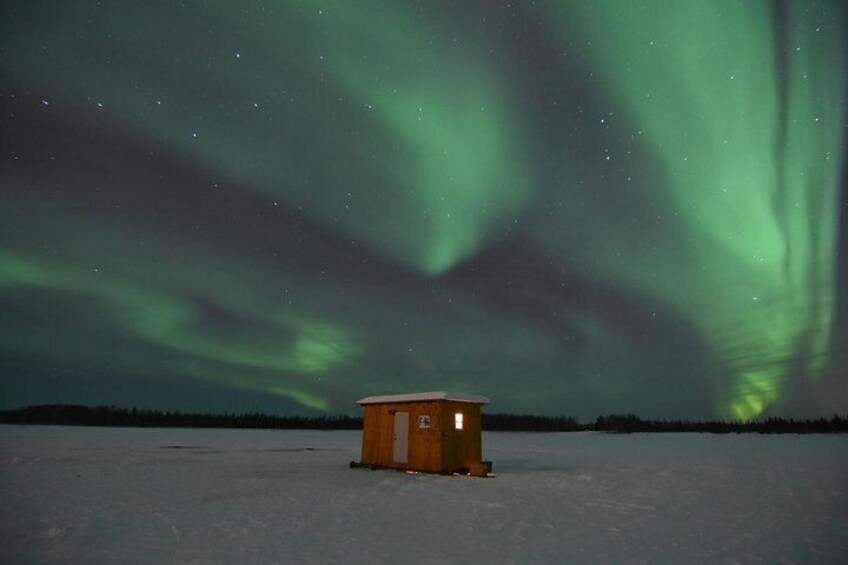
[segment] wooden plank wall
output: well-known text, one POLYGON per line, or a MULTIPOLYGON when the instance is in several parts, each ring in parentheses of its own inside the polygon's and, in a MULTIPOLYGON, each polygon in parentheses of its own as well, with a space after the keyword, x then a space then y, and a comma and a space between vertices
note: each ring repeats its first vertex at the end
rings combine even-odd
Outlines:
POLYGON ((381 405, 364 405, 361 462, 365 464, 383 465, 384 463, 380 456, 383 439, 383 435, 382 431, 384 424, 382 417, 381 405))
POLYGON ((427 472, 440 472, 442 459, 442 443, 441 432, 443 425, 438 401, 428 401, 430 402, 407 403, 395 405, 394 409, 401 411, 409 411, 410 417, 409 459, 407 468, 427 472), (430 416, 430 428, 420 428, 419 423, 420 416, 430 416))
POLYGON ((362 463, 371 464, 394 468, 417 470, 431 472, 441 472, 442 447, 441 442, 442 414, 437 401, 422 402, 365 405, 362 442, 362 463), (409 412, 409 453, 407 463, 394 463, 392 455, 394 416, 393 411, 409 412), (419 416, 430 416, 430 428, 419 428, 419 416))
POLYGON ((364 416, 361 458, 362 463, 394 468, 439 473, 450 473, 464 468, 473 472, 481 467, 482 452, 481 435, 481 406, 476 404, 440 400, 436 401, 364 405, 364 416), (394 416, 393 411, 409 413, 409 451, 407 464, 392 462, 394 416), (455 413, 463 413, 463 430, 455 430, 455 413), (430 416, 430 428, 419 427, 419 416, 430 416))
POLYGON ((451 472, 461 469, 476 470, 482 465, 481 416, 481 406, 477 404, 447 401, 443 403, 443 419, 446 423, 444 437, 444 453, 443 462, 444 472, 451 472), (455 413, 463 413, 463 430, 455 430, 455 413))

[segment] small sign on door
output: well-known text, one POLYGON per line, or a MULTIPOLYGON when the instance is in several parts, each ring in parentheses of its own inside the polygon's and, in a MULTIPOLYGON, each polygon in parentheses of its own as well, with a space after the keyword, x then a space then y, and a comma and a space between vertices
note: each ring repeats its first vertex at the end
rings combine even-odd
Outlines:
POLYGON ((423 429, 430 428, 430 424, 431 420, 429 415, 420 415, 418 418, 418 426, 423 429))

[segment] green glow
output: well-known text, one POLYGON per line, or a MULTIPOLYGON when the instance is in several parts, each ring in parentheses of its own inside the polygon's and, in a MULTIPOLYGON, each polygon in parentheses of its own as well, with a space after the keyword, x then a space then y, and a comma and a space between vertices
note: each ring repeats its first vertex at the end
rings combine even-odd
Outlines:
MULTIPOLYGON (((235 335, 213 336, 204 333, 197 308, 188 303, 162 294, 138 288, 122 280, 69 267, 59 267, 0 251, 0 288, 25 287, 58 291, 64 295, 85 294, 95 299, 123 330, 149 343, 207 363, 220 363, 235 368, 268 370, 288 381, 295 375, 306 375, 330 371, 355 359, 363 352, 342 329, 331 325, 277 315, 274 320, 280 336, 295 335, 293 342, 283 339, 276 343, 266 336, 259 345, 235 335)), ((252 383, 248 373, 240 375, 237 381, 242 388, 272 392, 292 399, 311 408, 326 409, 327 403, 316 396, 294 388, 266 385, 267 377, 257 376, 252 383)), ((212 379, 209 373, 201 372, 200 377, 212 379)))
POLYGON ((174 388, 273 399, 282 409, 355 410, 350 400, 363 395, 450 387, 489 395, 499 410, 595 416, 617 412, 663 417, 743 419, 797 409, 828 415, 848 399, 832 347, 845 327, 831 322, 846 290, 835 288, 838 195, 846 108, 845 9, 840 2, 557 0, 500 4, 372 1, 112 2, 10 0, 4 3, 0 73, 4 154, 0 169, 0 398, 38 398, 31 382, 85 399, 98 381, 108 395, 122 390, 107 379, 187 385, 174 388))
MULTIPOLYGON (((682 2, 656 3, 600 1, 551 4, 550 10, 570 33, 583 39, 582 47, 598 80, 609 88, 609 105, 618 109, 612 120, 629 125, 631 142, 623 142, 614 158, 627 159, 632 147, 640 157, 631 159, 633 190, 640 189, 642 206, 653 208, 661 241, 651 246, 621 244, 627 237, 638 243, 644 236, 644 224, 634 225, 641 231, 631 234, 625 222, 615 226, 621 237, 606 239, 620 247, 599 253, 597 247, 587 246, 586 267, 595 270, 598 277, 612 276, 665 301, 690 320, 712 342, 717 357, 737 383, 718 395, 719 413, 741 419, 753 418, 779 399, 787 367, 813 375, 824 358, 829 341, 830 316, 834 297, 833 268, 839 159, 833 150, 840 143, 843 107, 831 101, 844 99, 844 79, 831 71, 844 66, 838 28, 819 29, 813 10, 800 3, 787 3, 791 25, 786 48, 777 46, 770 3, 752 2, 682 2), (783 48, 787 50, 786 61, 779 63, 775 55, 783 48), (653 161, 655 170, 651 171, 636 159, 653 161), (679 242, 685 242, 691 251, 680 255, 679 242), (669 266, 669 258, 677 255, 678 264, 669 266)), ((580 229, 579 222, 563 230, 580 229)))
POLYGON ((267 390, 272 393, 286 398, 290 398, 302 405, 318 410, 325 411, 329 410, 330 406, 326 399, 313 395, 304 392, 292 390, 281 387, 272 387, 267 390))
POLYGON ((67 44, 71 37, 44 29, 18 39, 38 43, 21 49, 46 50, 52 55, 44 61, 20 64, 37 81, 56 76, 66 79, 73 104, 89 104, 92 83, 106 101, 102 113, 122 126, 143 132, 219 175, 247 185, 270 199, 301 207, 317 221, 428 274, 440 274, 479 249, 497 228, 512 221, 522 210, 531 190, 527 163, 509 105, 512 93, 482 50, 452 42, 452 29, 433 35, 417 10, 395 2, 380 6, 379 13, 346 2, 293 3, 284 10, 269 13, 255 5, 239 14, 245 25, 260 25, 248 38, 235 34, 229 8, 207 13, 208 19, 162 28, 158 7, 142 3, 122 6, 120 15, 107 6, 92 14, 81 9, 54 23, 64 29, 77 25, 105 32, 113 29, 115 18, 134 23, 119 44, 108 43, 115 56, 146 77, 151 87, 143 92, 100 58, 95 45, 90 52, 67 44), (229 51, 181 39, 207 32, 192 26, 212 26, 228 37, 229 51), (208 76, 202 69, 175 67, 178 60, 203 60, 211 57, 224 67, 220 75, 208 76), (157 29, 161 40, 142 51, 135 48, 138 30, 157 29), (234 102, 228 93, 233 83, 256 95, 234 102), (214 86, 198 94, 195 81, 210 81, 214 86), (182 45, 178 59, 166 46, 173 42, 182 45), (183 76, 185 83, 164 82, 173 75, 183 76), (149 70, 163 63, 167 69, 153 73, 149 70), (282 123, 268 116, 286 114, 282 123), (311 155, 308 163, 302 157, 303 150, 311 155), (233 144, 234 131, 241 141, 233 144))
POLYGON ((315 40, 321 45, 326 69, 318 66, 317 74, 338 85, 339 90, 355 100, 363 101, 369 113, 373 113, 378 131, 387 131, 388 139, 368 148, 373 152, 362 158, 377 162, 372 170, 350 171, 355 175, 344 182, 345 187, 376 179, 385 188, 376 201, 364 203, 366 214, 353 214, 349 220, 353 233, 373 233, 375 216, 369 208, 385 206, 379 199, 397 200, 391 192, 404 194, 388 219, 377 213, 379 227, 371 242, 392 255, 404 258, 429 273, 441 273, 478 249, 494 226, 505 223, 520 211, 528 193, 526 164, 508 117, 511 94, 481 50, 464 44, 460 49, 446 36, 438 37, 423 32, 437 23, 393 3, 380 9, 380 16, 343 2, 333 2, 320 14, 311 6, 303 11, 304 25, 314 33, 298 37, 307 41, 298 45, 305 60, 315 49, 315 40))

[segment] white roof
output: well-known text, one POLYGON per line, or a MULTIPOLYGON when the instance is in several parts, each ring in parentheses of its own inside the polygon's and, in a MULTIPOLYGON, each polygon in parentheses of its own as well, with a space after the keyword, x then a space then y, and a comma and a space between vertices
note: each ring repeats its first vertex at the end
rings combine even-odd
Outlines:
POLYGON ((356 403, 361 405, 387 403, 414 402, 441 400, 464 402, 478 404, 489 404, 489 398, 482 396, 460 393, 439 391, 435 392, 428 392, 391 395, 373 396, 358 400, 356 403))

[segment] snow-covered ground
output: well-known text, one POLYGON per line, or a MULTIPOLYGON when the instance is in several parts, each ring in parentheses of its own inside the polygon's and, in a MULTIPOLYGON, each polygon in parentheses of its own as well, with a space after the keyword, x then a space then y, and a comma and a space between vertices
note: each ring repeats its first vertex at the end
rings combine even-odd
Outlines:
POLYGON ((642 435, 484 433, 484 457, 494 461, 497 478, 481 479, 350 469, 347 463, 359 457, 359 432, 149 429, 0 426, 0 561, 4 563, 682 563, 848 563, 848 437, 672 434, 642 435))

